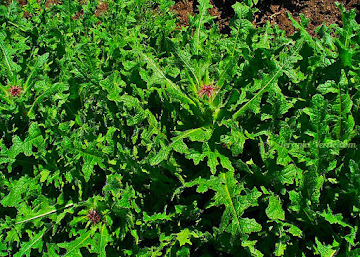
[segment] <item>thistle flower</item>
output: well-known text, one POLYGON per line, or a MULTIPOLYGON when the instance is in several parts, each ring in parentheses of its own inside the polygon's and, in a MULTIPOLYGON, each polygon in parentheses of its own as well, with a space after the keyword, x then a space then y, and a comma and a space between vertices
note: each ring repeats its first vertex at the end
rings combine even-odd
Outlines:
POLYGON ((198 91, 198 95, 201 97, 204 97, 202 96, 207 95, 209 99, 213 97, 216 92, 217 94, 217 87, 213 85, 215 84, 213 82, 212 84, 206 85, 207 84, 202 85, 201 89, 198 91))
POLYGON ((99 222, 101 221, 101 216, 95 209, 91 209, 88 214, 87 216, 93 225, 94 225, 99 222))
POLYGON ((9 90, 10 95, 13 97, 17 97, 21 94, 22 90, 21 87, 17 86, 11 86, 9 90))

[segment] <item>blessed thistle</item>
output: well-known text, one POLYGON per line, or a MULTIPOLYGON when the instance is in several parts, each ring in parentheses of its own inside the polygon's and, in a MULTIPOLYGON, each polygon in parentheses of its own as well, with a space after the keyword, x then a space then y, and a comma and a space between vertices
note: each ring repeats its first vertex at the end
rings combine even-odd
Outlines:
POLYGON ((204 97, 206 94, 210 100, 214 95, 216 92, 217 94, 217 87, 213 85, 215 84, 213 83, 211 84, 206 84, 202 85, 202 86, 198 92, 198 94, 200 97, 204 97))
POLYGON ((21 94, 22 90, 21 87, 17 86, 11 86, 9 90, 10 95, 13 97, 17 97, 21 94))
POLYGON ((95 209, 91 209, 88 214, 87 216, 92 224, 94 225, 101 221, 101 216, 95 209))

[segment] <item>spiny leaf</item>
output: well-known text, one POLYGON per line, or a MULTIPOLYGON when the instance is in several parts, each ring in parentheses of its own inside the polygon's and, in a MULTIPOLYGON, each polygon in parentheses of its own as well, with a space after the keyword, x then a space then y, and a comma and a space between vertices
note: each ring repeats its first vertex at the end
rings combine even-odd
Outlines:
POLYGON ((8 80, 11 81, 13 80, 13 76, 15 76, 21 69, 21 67, 14 62, 12 55, 16 52, 11 48, 9 48, 6 46, 4 41, 6 37, 6 35, 2 33, 0 33, 0 47, 2 51, 4 58, 4 62, 7 69, 8 75, 8 80))
POLYGON ((22 244, 20 250, 13 256, 16 257, 23 257, 24 255, 28 257, 30 254, 32 249, 38 249, 40 254, 42 251, 43 243, 42 238, 48 229, 44 228, 41 231, 32 237, 30 241, 22 244))
POLYGON ((46 97, 53 96, 57 93, 61 93, 67 90, 68 88, 65 84, 61 83, 51 84, 46 80, 45 81, 41 81, 40 83, 43 90, 36 98, 33 102, 27 114, 30 119, 35 119, 35 115, 34 110, 35 106, 42 102, 46 97))
POLYGON ((63 255, 63 257, 67 256, 68 257, 82 257, 82 255, 80 251, 80 248, 84 247, 88 248, 87 247, 92 244, 90 236, 91 235, 91 231, 84 232, 86 231, 82 230, 80 233, 80 236, 78 237, 74 240, 70 242, 64 243, 60 243, 57 245, 61 248, 67 249, 66 250, 66 254, 63 255))
POLYGON ((319 241, 317 237, 316 236, 315 240, 317 248, 317 249, 322 257, 333 257, 335 255, 336 251, 337 250, 332 249, 332 246, 330 245, 324 245, 319 241))
POLYGON ((112 240, 108 231, 106 224, 101 224, 99 230, 99 232, 95 234, 94 239, 94 252, 98 254, 99 257, 106 257, 107 255, 106 251, 106 247, 112 240))
POLYGON ((241 245, 244 247, 248 248, 251 254, 256 257, 262 257, 265 255, 259 251, 259 250, 255 248, 255 244, 257 243, 257 240, 251 240, 253 241, 247 240, 244 241, 243 242, 242 240, 241 245))
POLYGON ((107 96, 110 101, 114 101, 117 102, 121 100, 122 87, 126 86, 125 85, 125 82, 121 79, 121 75, 118 71, 114 71, 110 76, 100 82, 101 87, 105 90, 107 91, 108 96, 107 96))
POLYGON ((343 227, 351 227, 343 221, 343 217, 342 214, 338 214, 334 215, 332 212, 332 211, 328 205, 326 210, 320 214, 323 218, 331 224, 338 224, 342 226, 343 227))
POLYGON ((283 209, 282 208, 281 200, 280 200, 279 196, 277 196, 272 195, 269 199, 269 204, 267 208, 266 209, 266 215, 270 218, 268 219, 275 220, 275 219, 284 220, 285 218, 285 213, 283 209))
POLYGON ((197 106, 196 105, 192 99, 191 99, 174 83, 169 79, 166 76, 161 70, 155 63, 153 59, 145 54, 141 53, 141 55, 147 62, 151 68, 158 76, 161 80, 164 80, 170 93, 172 94, 182 102, 197 106))
POLYGON ((180 246, 182 246, 186 244, 192 245, 191 240, 190 241, 191 231, 190 233, 189 229, 185 229, 181 231, 182 232, 177 233, 177 237, 176 237, 180 244, 180 246))
POLYGON ((286 70, 290 69, 293 64, 297 62, 300 58, 298 54, 302 46, 303 42, 300 39, 296 44, 291 54, 290 54, 285 50, 281 53, 279 57, 280 61, 276 63, 277 69, 271 74, 264 77, 259 83, 254 83, 260 86, 260 90, 257 91, 250 100, 249 100, 237 111, 231 116, 234 121, 244 114, 246 110, 251 109, 254 113, 258 113, 260 108, 260 104, 262 95, 269 90, 269 86, 273 90, 281 92, 280 88, 275 84, 277 84, 277 80, 282 74, 286 70))
POLYGON ((193 47, 195 55, 199 55, 199 50, 202 49, 201 43, 203 42, 205 36, 203 31, 201 27, 207 22, 208 22, 214 18, 210 16, 207 10, 211 8, 212 8, 212 6, 209 2, 209 0, 200 0, 198 6, 199 10, 199 14, 195 17, 195 24, 196 28, 194 36, 193 47))
POLYGON ((186 145, 182 144, 181 145, 181 149, 183 150, 179 150, 180 145, 178 143, 184 139, 184 138, 188 138, 193 141, 201 141, 199 142, 209 139, 210 133, 209 135, 209 130, 201 127, 201 128, 192 129, 185 131, 181 133, 177 136, 173 138, 172 143, 171 143, 167 146, 163 146, 159 152, 154 156, 150 159, 150 165, 157 165, 168 157, 172 149, 177 150, 178 150, 182 153, 187 153, 186 145))
POLYGON ((36 61, 34 66, 23 87, 25 92, 27 92, 29 89, 30 91, 31 86, 34 85, 34 78, 45 63, 46 63, 49 56, 49 53, 44 53, 46 54, 41 55, 36 61))
POLYGON ((254 232, 258 232, 261 231, 262 227, 259 223, 257 223, 255 219, 243 218, 240 221, 240 227, 242 232, 246 234, 250 234, 254 232))
POLYGON ((240 195, 244 188, 242 183, 238 183, 234 177, 234 175, 231 171, 226 173, 222 173, 218 176, 221 182, 219 185, 213 187, 216 192, 214 197, 214 201, 212 205, 218 206, 223 205, 225 206, 225 210, 222 216, 220 231, 226 230, 234 236, 239 234, 255 232, 261 230, 261 225, 252 219, 247 219, 243 220, 242 216, 245 209, 251 206, 257 206, 257 199, 262 194, 254 188, 251 192, 244 195, 240 195))
POLYGON ((9 187, 10 193, 1 200, 1 204, 5 207, 13 207, 17 206, 20 202, 24 201, 24 198, 22 196, 34 190, 37 190, 39 186, 34 179, 32 179, 27 176, 23 176, 18 180, 11 181, 10 188, 9 187))

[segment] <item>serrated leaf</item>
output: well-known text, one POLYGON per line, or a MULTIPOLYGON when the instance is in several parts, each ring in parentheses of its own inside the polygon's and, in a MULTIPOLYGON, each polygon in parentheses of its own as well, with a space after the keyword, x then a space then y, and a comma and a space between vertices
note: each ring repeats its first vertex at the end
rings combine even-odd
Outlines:
POLYGON ((284 243, 280 241, 281 242, 277 242, 275 245, 275 256, 283 256, 285 252, 287 245, 284 243))
POLYGON ((250 234, 250 233, 257 232, 261 231, 262 227, 259 223, 257 223, 255 219, 243 218, 240 221, 240 226, 243 233, 250 234))
POLYGON ((327 210, 326 210, 320 214, 323 218, 331 224, 338 224, 342 226, 343 227, 351 227, 343 221, 343 217, 342 214, 336 214, 335 216, 329 206, 327 206, 327 210))
POLYGON ((29 192, 33 191, 38 189, 38 185, 36 183, 34 179, 31 179, 27 176, 23 176, 18 180, 11 181, 11 187, 9 188, 10 192, 10 193, 1 200, 1 204, 5 207, 14 207, 18 205, 19 203, 23 201, 23 200, 22 196, 29 192))
POLYGON ((99 229, 98 233, 96 233, 93 239, 94 241, 94 252, 98 254, 99 257, 107 257, 106 248, 107 244, 112 241, 112 238, 111 238, 107 228, 106 225, 107 224, 102 224, 99 229))
POLYGON ((216 167, 219 163, 217 157, 218 159, 218 155, 215 153, 210 151, 206 153, 206 155, 208 159, 207 164, 209 167, 212 174, 215 174, 216 172, 216 167))
POLYGON ((28 91, 34 83, 33 79, 37 74, 42 66, 46 63, 49 56, 49 53, 46 53, 38 57, 33 68, 24 85, 24 91, 28 91))
POLYGON ((226 231, 231 233, 233 236, 246 233, 250 233, 258 231, 262 226, 252 219, 241 218, 244 212, 249 207, 258 205, 257 200, 262 194, 255 188, 251 191, 246 193, 245 195, 241 195, 241 193, 244 189, 244 185, 236 181, 232 172, 228 172, 226 173, 221 173, 219 176, 220 181, 216 184, 209 186, 216 191, 214 198, 214 202, 210 206, 214 205, 216 206, 225 205, 225 210, 222 216, 220 231, 226 230, 226 231), (242 230, 244 227, 245 231, 242 230))
POLYGON ((7 69, 8 74, 8 79, 11 81, 14 75, 15 75, 21 70, 21 66, 17 65, 13 60, 13 56, 12 55, 16 52, 11 48, 9 48, 6 46, 4 41, 6 37, 6 34, 4 33, 0 33, 0 47, 2 51, 3 57, 4 55, 4 62, 7 69))
POLYGON ((183 229, 185 230, 181 230, 179 233, 178 232, 176 237, 180 244, 180 246, 182 246, 186 244, 192 245, 192 243, 190 239, 191 234, 189 230, 190 229, 183 229))
POLYGON ((289 228, 288 232, 294 236, 301 237, 301 236, 303 233, 301 230, 301 229, 294 225, 290 224, 290 228, 289 228))
POLYGON ((112 74, 104 80, 100 81, 100 83, 99 83, 103 89, 107 91, 108 95, 107 96, 110 101, 118 102, 119 101, 122 99, 121 95, 122 91, 122 89, 121 87, 125 86, 125 82, 121 79, 121 76, 118 71, 114 71, 114 73, 112 74))
POLYGON ((247 247, 253 256, 258 257, 262 257, 265 255, 263 254, 259 251, 259 250, 255 248, 255 246, 257 242, 257 240, 249 241, 251 240, 244 240, 246 241, 242 241, 241 244, 243 247, 247 247))
POLYGON ((157 165, 164 160, 166 160, 172 149, 171 150, 171 146, 168 147, 164 146, 166 147, 162 147, 158 153, 153 157, 150 160, 150 165, 154 166, 157 165))
POLYGON ((167 159, 171 151, 174 150, 184 154, 189 154, 189 151, 186 145, 182 140, 186 138, 188 138, 193 141, 199 141, 201 142, 208 139, 211 134, 207 129, 201 127, 201 128, 192 129, 178 133, 178 135, 172 139, 172 143, 171 143, 167 146, 163 146, 157 154, 150 159, 150 165, 154 166, 167 159))
POLYGON ((80 251, 80 248, 85 247, 87 247, 92 244, 90 236, 91 235, 91 231, 86 231, 88 232, 81 231, 81 233, 79 237, 78 237, 74 240, 70 242, 64 243, 60 243, 57 245, 61 248, 62 248, 66 249, 66 253, 62 256, 65 257, 82 257, 82 255, 80 251))
POLYGON ((275 219, 284 220, 285 218, 285 213, 282 207, 281 201, 279 196, 275 196, 273 195, 269 197, 269 203, 267 208, 266 209, 266 215, 270 218, 268 219, 275 220, 275 219))
POLYGON ((336 251, 337 250, 333 250, 331 245, 323 245, 316 237, 315 240, 317 248, 321 256, 322 257, 333 257, 335 255, 336 251))
POLYGON ((42 91, 41 92, 36 98, 33 102, 27 114, 30 119, 34 119, 35 117, 34 111, 35 107, 36 106, 42 102, 46 97, 52 96, 58 93, 61 93, 67 90, 68 88, 65 84, 61 83, 57 83, 53 84, 47 83, 47 81, 42 81, 38 83, 41 84, 42 91))
POLYGON ((22 243, 21 246, 20 250, 13 256, 16 257, 23 257, 24 255, 28 257, 30 254, 32 249, 38 249, 38 250, 41 255, 42 251, 43 243, 42 238, 46 232, 47 230, 46 228, 42 228, 44 229, 32 237, 30 241, 25 243, 22 243))

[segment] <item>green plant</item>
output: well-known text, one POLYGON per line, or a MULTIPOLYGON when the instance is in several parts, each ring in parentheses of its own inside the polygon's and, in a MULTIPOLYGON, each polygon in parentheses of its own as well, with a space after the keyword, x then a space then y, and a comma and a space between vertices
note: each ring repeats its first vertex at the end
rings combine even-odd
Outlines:
POLYGON ((125 0, 108 2, 108 11, 96 16, 99 1, 66 1, 53 5, 31 1, 21 9, 15 1, 7 6, 0 6, 0 57, 0 256, 96 256, 357 256, 359 249, 357 240, 359 211, 359 154, 357 150, 359 123, 359 25, 355 21, 355 11, 347 11, 340 5, 344 26, 318 27, 319 38, 311 37, 305 30, 308 20, 303 16, 300 24, 291 18, 297 32, 289 38, 277 27, 266 26, 255 29, 251 22, 257 1, 247 1, 234 4, 235 17, 230 22, 231 36, 220 34, 208 10, 211 6, 208 0, 199 1, 198 14, 190 18, 190 27, 175 30, 176 18, 168 10, 174 2, 166 1, 125 0), (151 8, 156 8, 157 15, 153 17, 151 8), (25 9, 31 16, 22 17, 25 9))

